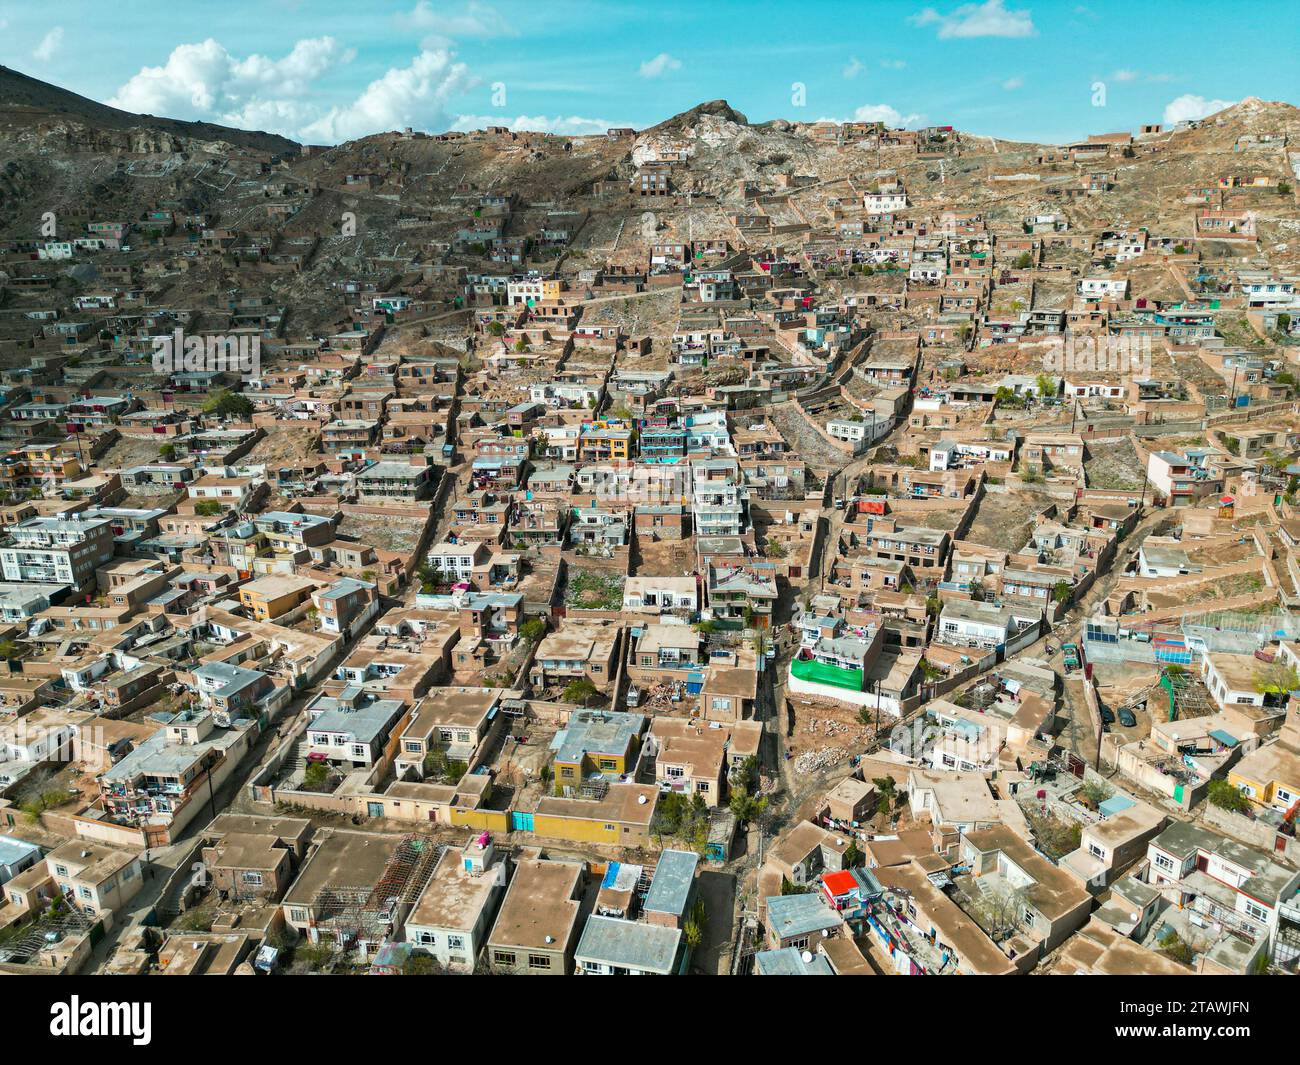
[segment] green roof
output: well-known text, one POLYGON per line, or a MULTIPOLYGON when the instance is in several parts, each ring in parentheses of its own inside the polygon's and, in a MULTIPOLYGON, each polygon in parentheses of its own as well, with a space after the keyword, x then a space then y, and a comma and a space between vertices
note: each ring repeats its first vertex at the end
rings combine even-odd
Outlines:
POLYGON ((799 679, 833 686, 859 692, 863 691, 864 670, 843 668, 815 661, 796 658, 791 663, 791 673, 799 679))

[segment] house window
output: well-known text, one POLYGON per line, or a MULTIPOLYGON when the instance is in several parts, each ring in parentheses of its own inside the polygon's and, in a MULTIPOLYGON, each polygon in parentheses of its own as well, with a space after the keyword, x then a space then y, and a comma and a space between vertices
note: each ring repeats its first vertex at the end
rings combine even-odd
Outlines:
POLYGON ((1246 915, 1258 921, 1265 922, 1268 920, 1269 914, 1268 910, 1248 900, 1244 900, 1243 908, 1246 915))
POLYGON ((516 963, 516 955, 512 952, 496 950, 493 954, 493 960, 494 964, 505 966, 514 966, 516 963))
POLYGON ((263 883, 263 877, 261 873, 257 872, 245 871, 242 875, 242 879, 245 884, 252 886, 261 886, 263 883))
POLYGON ((454 950, 465 950, 465 937, 461 935, 455 935, 449 934, 447 938, 447 944, 449 949, 454 950))
POLYGON ((308 920, 307 910, 295 908, 290 910, 290 919, 295 922, 304 923, 308 920))
POLYGON ((1158 853, 1154 856, 1154 864, 1159 868, 1170 873, 1175 868, 1173 860, 1164 854, 1158 853))
POLYGON ((528 964, 529 968, 540 969, 550 969, 552 966, 552 959, 549 955, 529 954, 528 959, 528 964))
POLYGON ((423 945, 432 946, 437 944, 437 937, 436 933, 420 930, 417 935, 417 942, 423 945))

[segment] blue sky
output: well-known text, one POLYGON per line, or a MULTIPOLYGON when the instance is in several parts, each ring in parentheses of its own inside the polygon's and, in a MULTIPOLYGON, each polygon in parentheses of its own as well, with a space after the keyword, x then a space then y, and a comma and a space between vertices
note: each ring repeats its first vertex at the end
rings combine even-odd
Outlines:
POLYGON ((332 142, 408 125, 429 130, 500 124, 570 133, 599 132, 610 124, 649 125, 704 100, 724 98, 752 120, 882 119, 892 124, 951 124, 973 132, 1030 140, 1054 141, 1200 115, 1248 95, 1300 103, 1300 22, 1294 4, 1155 0, 1046 0, 791 2, 558 0, 443 3, 436 0, 235 0, 201 4, 175 0, 0 2, 0 63, 128 110, 264 129, 315 142, 332 142))

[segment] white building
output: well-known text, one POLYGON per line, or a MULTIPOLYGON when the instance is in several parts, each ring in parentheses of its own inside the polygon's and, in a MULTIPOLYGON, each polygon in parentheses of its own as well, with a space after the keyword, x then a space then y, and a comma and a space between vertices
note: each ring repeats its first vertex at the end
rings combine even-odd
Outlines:
POLYGON ((1077 284, 1077 295, 1092 299, 1123 299, 1127 296, 1129 282, 1127 278, 1092 277, 1080 279, 1077 284))
POLYGON ((906 209, 908 205, 906 193, 901 191, 894 192, 864 192, 863 197, 863 209, 870 214, 881 214, 890 213, 906 209))
POLYGON ((441 856, 428 884, 418 898, 405 924, 405 938, 417 951, 432 955, 447 971, 471 973, 491 926, 491 919, 506 882, 506 864, 495 853, 490 836, 485 832, 472 838, 460 849, 449 848, 441 856))
POLYGON ((464 544, 452 544, 444 542, 431 549, 428 556, 429 565, 457 580, 468 580, 475 567, 485 561, 489 555, 488 549, 480 542, 464 544))
POLYGON ((1028 611, 989 603, 952 600, 944 605, 935 639, 943 644, 992 649, 1003 643, 1020 631, 1038 622, 1028 611))
POLYGON ((691 576, 679 577, 629 577, 624 586, 623 609, 655 614, 678 611, 693 612, 699 609, 699 590, 696 578, 691 576))
POLYGON ((10 541, 0 551, 0 566, 6 581, 45 584, 69 584, 79 588, 94 579, 97 568, 111 561, 114 549, 112 527, 109 518, 88 519, 73 514, 60 517, 32 517, 12 526, 10 541))

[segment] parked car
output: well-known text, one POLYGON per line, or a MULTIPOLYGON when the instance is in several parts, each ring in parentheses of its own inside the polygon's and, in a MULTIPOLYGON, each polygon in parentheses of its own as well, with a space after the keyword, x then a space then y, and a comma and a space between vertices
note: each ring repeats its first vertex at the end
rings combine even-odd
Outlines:
POLYGON ((1130 728, 1136 727, 1138 720, 1130 708, 1122 708, 1118 710, 1118 718, 1121 725, 1130 728))
POLYGON ((1115 713, 1103 705, 1100 709, 1100 715, 1104 725, 1112 725, 1115 721, 1115 713))
POLYGON ((641 694, 639 688, 632 686, 628 689, 626 701, 627 706, 633 708, 639 705, 641 694))

